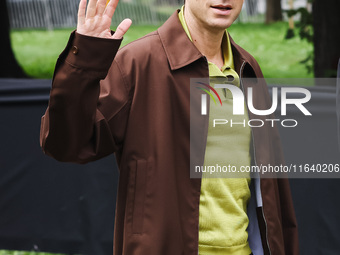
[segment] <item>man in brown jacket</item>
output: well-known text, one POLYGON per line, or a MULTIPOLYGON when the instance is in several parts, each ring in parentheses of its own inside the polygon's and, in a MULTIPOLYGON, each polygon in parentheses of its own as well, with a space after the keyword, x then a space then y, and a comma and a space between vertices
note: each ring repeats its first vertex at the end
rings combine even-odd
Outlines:
MULTIPOLYGON (((114 255, 165 255, 254 254, 293 255, 298 254, 298 243, 296 221, 287 179, 253 178, 245 190, 248 195, 241 198, 245 217, 241 230, 246 237, 241 247, 210 247, 209 253, 204 253, 202 249, 210 245, 201 244, 200 208, 204 205, 201 199, 201 178, 190 178, 190 78, 208 78, 211 74, 211 65, 224 74, 232 69, 238 78, 263 78, 261 70, 253 57, 233 42, 225 31, 239 15, 243 2, 238 0, 187 0, 180 20, 178 10, 156 31, 118 50, 123 36, 131 24, 129 19, 124 20, 118 27, 115 33, 110 32, 110 23, 119 0, 111 0, 106 7, 106 0, 90 0, 86 11, 86 0, 80 1, 77 30, 72 33, 66 48, 57 60, 48 109, 42 119, 40 140, 44 152, 60 161, 84 163, 115 153, 120 172, 114 235, 114 255), (232 68, 225 65, 227 58, 232 60, 232 68), (226 54, 228 48, 233 55, 226 54)), ((259 165, 279 165, 284 163, 278 131, 267 122, 260 128, 253 128, 250 133, 251 143, 247 148, 251 150, 252 163, 259 165)), ((258 81, 253 93, 253 104, 256 109, 270 109, 270 101, 266 85, 258 81)), ((208 135, 208 117, 202 117, 197 124, 204 144, 208 135)), ((264 118, 249 112, 249 119, 264 118)), ((244 82, 242 89, 246 89, 254 84, 244 82)), ((228 224, 224 225, 217 220, 218 225, 228 228, 228 224)), ((209 242, 216 245, 216 241, 213 237, 209 242)), ((204 152, 198 158, 204 159, 204 152)), ((228 209, 233 206, 223 206, 228 209)))

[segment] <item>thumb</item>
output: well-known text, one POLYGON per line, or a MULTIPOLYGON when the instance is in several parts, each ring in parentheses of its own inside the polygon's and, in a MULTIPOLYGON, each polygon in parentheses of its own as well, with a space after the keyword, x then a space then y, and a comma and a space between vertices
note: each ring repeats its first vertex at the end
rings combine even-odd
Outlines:
POLYGON ((132 23, 133 22, 129 19, 124 19, 118 26, 114 34, 112 35, 112 39, 121 39, 127 31, 131 25, 132 23))

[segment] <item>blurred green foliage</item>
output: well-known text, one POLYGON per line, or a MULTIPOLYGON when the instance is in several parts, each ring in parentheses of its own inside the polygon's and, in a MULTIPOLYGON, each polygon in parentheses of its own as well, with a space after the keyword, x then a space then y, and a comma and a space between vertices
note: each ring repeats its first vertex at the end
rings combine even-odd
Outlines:
MULTIPOLYGON (((304 66, 300 64, 301 59, 305 58, 308 52, 313 49, 311 44, 297 37, 287 40, 284 39, 284 35, 287 28, 287 24, 282 22, 267 25, 260 23, 244 24, 240 23, 233 24, 228 30, 235 41, 251 53, 258 61, 266 78, 302 78, 313 77, 313 73, 308 73, 304 66)), ((66 45, 71 29, 49 31, 39 30, 31 30, 11 31, 12 46, 18 61, 27 74, 35 78, 52 78, 54 67, 58 56, 66 45)), ((157 29, 158 25, 133 25, 125 35, 122 46, 148 33, 157 29)))
MULTIPOLYGON (((288 17, 293 17, 297 15, 299 15, 299 21, 295 24, 298 31, 298 34, 301 40, 305 40, 307 42, 312 45, 313 43, 313 36, 314 32, 313 27, 313 17, 312 13, 307 10, 307 8, 301 7, 301 8, 284 11, 286 12, 288 17)), ((306 57, 299 62, 304 65, 306 68, 308 73, 312 73, 314 68, 314 53, 313 48, 306 53, 306 57)), ((285 39, 286 38, 287 40, 293 38, 297 35, 292 30, 288 28, 285 39)), ((313 2, 313 0, 308 0, 309 4, 313 2)))
POLYGON ((62 255, 64 254, 59 254, 39 252, 20 251, 12 251, 4 250, 0 250, 0 255, 62 255))

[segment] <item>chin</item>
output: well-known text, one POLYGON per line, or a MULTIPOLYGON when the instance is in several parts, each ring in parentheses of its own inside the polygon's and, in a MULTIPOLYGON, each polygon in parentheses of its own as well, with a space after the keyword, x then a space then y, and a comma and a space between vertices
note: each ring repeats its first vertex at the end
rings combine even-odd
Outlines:
POLYGON ((214 29, 223 30, 227 29, 228 28, 232 25, 233 22, 230 22, 222 21, 220 22, 215 22, 212 24, 211 24, 214 29))

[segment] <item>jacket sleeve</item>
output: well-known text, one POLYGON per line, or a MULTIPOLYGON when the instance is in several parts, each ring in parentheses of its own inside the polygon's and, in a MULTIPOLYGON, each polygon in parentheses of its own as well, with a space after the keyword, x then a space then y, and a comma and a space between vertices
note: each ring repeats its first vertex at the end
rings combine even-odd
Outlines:
POLYGON ((48 107, 41 120, 40 145, 45 153, 60 161, 82 163, 95 160, 110 154, 119 149, 123 141, 128 115, 129 106, 128 87, 117 64, 114 59, 122 40, 104 39, 86 36, 73 32, 65 49, 58 58, 54 74, 48 107))

